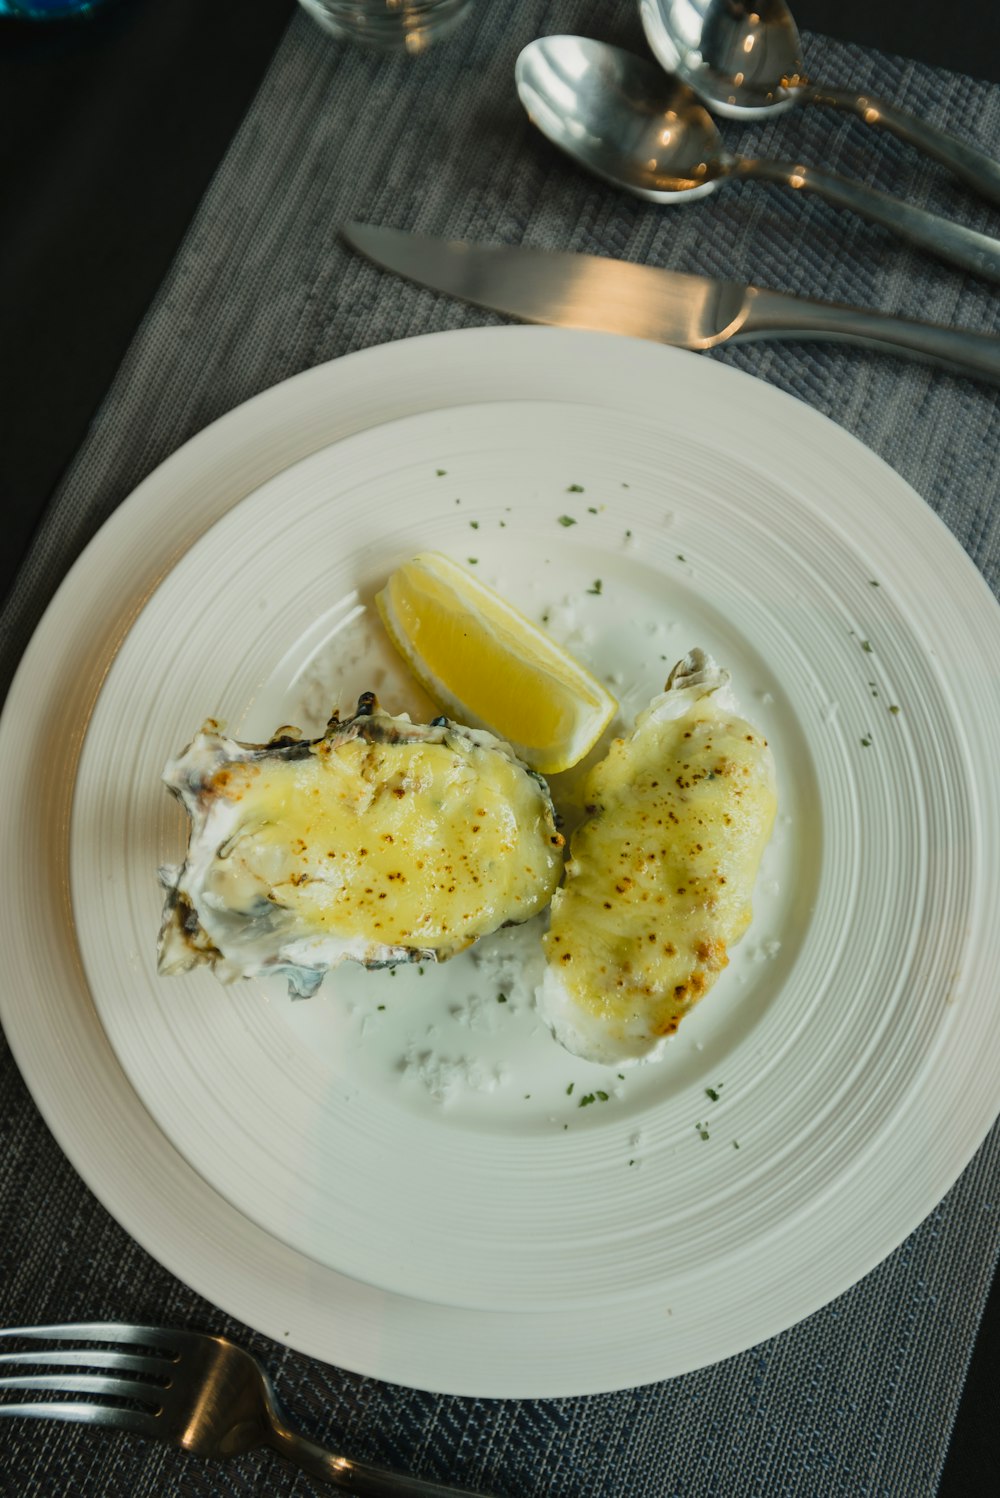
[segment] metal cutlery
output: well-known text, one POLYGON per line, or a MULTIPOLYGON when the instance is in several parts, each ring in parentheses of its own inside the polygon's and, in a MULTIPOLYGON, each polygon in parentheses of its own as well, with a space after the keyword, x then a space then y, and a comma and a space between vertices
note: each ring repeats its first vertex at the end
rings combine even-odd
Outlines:
POLYGON ((853 113, 869 126, 886 129, 951 170, 967 186, 993 202, 1000 203, 1000 163, 972 145, 887 102, 862 92, 811 82, 804 74, 798 30, 785 0, 640 0, 639 8, 648 43, 662 66, 688 84, 712 111, 729 118, 766 118, 805 104, 825 105, 853 113))
POLYGON ((468 1490, 399 1474, 335 1454, 294 1431, 286 1422, 267 1373, 254 1356, 226 1338, 177 1329, 112 1322, 97 1322, 14 1328, 0 1331, 0 1337, 76 1344, 54 1350, 0 1351, 0 1369, 17 1370, 0 1377, 0 1396, 16 1391, 67 1396, 11 1403, 0 1397, 0 1416, 75 1421, 122 1430, 171 1444, 204 1458, 226 1458, 267 1447, 307 1474, 364 1498, 478 1498, 468 1490))
POLYGON ((624 334, 696 350, 770 337, 835 340, 861 344, 881 351, 920 357, 976 377, 1000 382, 1000 337, 780 293, 748 285, 570 252, 450 241, 352 222, 341 230, 346 243, 381 266, 430 288, 525 321, 624 334))
POLYGON ((532 121, 551 141, 588 170, 646 200, 662 204, 680 204, 713 193, 729 179, 756 179, 816 193, 839 208, 846 208, 886 228, 924 250, 984 277, 1000 281, 1000 241, 852 180, 798 162, 741 157, 726 150, 713 120, 689 87, 648 60, 616 47, 581 36, 549 36, 532 41, 519 55, 514 71, 518 94, 532 121))

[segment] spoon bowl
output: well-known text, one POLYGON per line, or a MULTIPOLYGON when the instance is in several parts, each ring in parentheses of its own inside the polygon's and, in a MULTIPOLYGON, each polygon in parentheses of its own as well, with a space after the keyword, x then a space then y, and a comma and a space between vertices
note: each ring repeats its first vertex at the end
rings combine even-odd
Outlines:
POLYGON ((641 19, 650 45, 661 65, 685 81, 714 112, 729 118, 766 118, 786 112, 799 102, 806 84, 798 29, 784 0, 754 0, 750 5, 731 0, 640 0, 641 19))
POLYGON ((663 203, 706 196, 725 173, 721 137, 710 116, 688 85, 666 75, 654 64, 622 50, 584 37, 552 36, 530 43, 516 60, 515 79, 519 96, 531 119, 550 140, 598 176, 649 201, 663 203))

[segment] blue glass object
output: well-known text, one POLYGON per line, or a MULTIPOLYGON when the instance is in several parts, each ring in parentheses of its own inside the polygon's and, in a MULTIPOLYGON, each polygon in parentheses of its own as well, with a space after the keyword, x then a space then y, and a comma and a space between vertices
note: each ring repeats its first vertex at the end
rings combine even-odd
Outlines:
POLYGON ((7 16, 18 19, 35 20, 56 20, 77 16, 81 17, 92 11, 103 7, 107 0, 0 0, 0 18, 7 16))

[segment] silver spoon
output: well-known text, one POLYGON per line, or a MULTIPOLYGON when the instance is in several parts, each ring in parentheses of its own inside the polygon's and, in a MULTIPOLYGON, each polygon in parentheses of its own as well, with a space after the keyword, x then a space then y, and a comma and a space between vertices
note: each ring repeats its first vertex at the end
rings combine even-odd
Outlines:
POLYGON ((796 163, 739 157, 726 151, 716 126, 691 89, 651 62, 616 47, 583 37, 551 36, 534 40, 519 54, 514 72, 518 94, 532 121, 555 144, 598 176, 647 200, 661 204, 680 203, 713 193, 727 178, 758 179, 815 192, 837 206, 853 210, 928 251, 983 276, 1000 281, 1000 241, 934 215, 851 180, 796 163))
POLYGON ((712 111, 729 118, 767 118, 802 104, 826 105, 854 113, 868 125, 884 128, 946 166, 969 187, 993 202, 1000 203, 1000 163, 963 141, 882 100, 863 93, 812 83, 804 75, 799 34, 785 0, 653 0, 638 0, 648 44, 663 67, 686 82, 712 111))

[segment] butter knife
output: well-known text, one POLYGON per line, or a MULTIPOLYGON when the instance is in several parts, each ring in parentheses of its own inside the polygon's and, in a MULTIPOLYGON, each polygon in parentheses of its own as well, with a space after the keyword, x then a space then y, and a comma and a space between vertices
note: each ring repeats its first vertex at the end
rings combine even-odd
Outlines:
POLYGON ((777 292, 754 286, 573 252, 452 241, 354 222, 341 230, 346 243, 381 267, 432 289, 521 320, 587 330, 618 333, 696 350, 769 337, 853 342, 879 351, 918 357, 974 377, 1000 382, 1000 337, 777 292))

